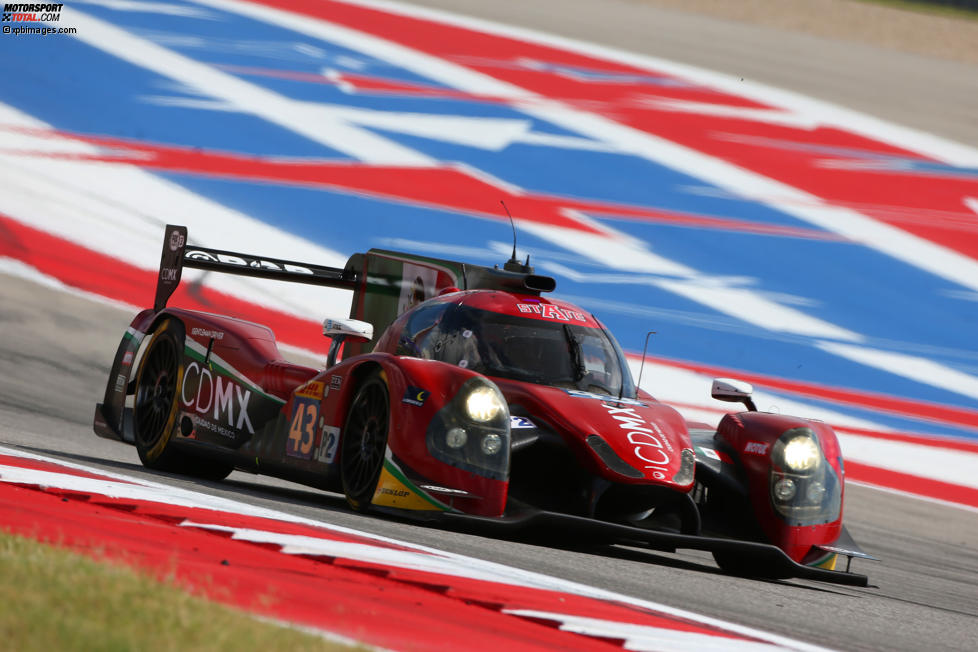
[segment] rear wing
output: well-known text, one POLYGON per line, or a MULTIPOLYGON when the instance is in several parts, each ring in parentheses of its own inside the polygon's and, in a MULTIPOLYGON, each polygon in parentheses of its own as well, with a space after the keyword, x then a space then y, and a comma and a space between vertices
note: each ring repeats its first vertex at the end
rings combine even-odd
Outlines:
POLYGON ((354 294, 349 317, 371 323, 374 327, 374 340, 362 343, 346 342, 346 356, 371 351, 375 341, 399 315, 415 305, 446 290, 496 289, 537 295, 555 289, 555 280, 551 277, 534 274, 531 268, 521 267, 522 271, 486 267, 393 251, 375 249, 351 255, 343 269, 198 246, 189 246, 186 226, 166 225, 153 312, 162 311, 180 282, 183 268, 189 268, 275 280, 351 290, 354 294))
POLYGON ((183 267, 232 274, 354 290, 358 284, 355 271, 351 270, 265 257, 197 246, 187 246, 187 228, 183 226, 167 225, 154 304, 155 312, 162 310, 180 282, 183 267))

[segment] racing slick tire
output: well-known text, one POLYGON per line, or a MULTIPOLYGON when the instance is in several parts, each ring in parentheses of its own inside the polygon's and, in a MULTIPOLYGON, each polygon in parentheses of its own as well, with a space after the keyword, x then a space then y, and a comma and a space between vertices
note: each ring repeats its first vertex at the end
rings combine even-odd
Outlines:
POLYGON ((189 456, 182 451, 174 450, 171 441, 174 433, 178 411, 177 393, 182 384, 184 371, 182 358, 183 338, 178 321, 166 320, 159 325, 151 339, 137 369, 133 413, 135 443, 141 462, 148 468, 187 475, 209 480, 222 480, 234 469, 232 465, 189 456))
POLYGON ((386 453, 390 422, 390 403, 387 385, 380 372, 373 372, 360 386, 350 406, 345 423, 341 446, 340 461, 342 486, 348 502, 354 510, 364 512, 368 510, 379 480, 386 453))

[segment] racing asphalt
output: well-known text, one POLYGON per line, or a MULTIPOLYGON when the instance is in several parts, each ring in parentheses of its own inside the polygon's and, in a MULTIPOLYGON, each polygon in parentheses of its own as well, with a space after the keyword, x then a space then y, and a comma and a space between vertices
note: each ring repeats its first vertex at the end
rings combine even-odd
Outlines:
MULTIPOLYGON (((830 647, 853 650, 971 650, 978 637, 978 519, 976 513, 851 485, 846 496, 846 523, 858 542, 882 562, 854 561, 855 570, 869 574, 872 587, 857 589, 802 581, 764 582, 721 575, 707 553, 649 553, 625 548, 574 550, 492 539, 352 514, 341 498, 270 479, 236 473, 223 483, 203 483, 144 471, 133 448, 96 438, 90 426, 94 404, 101 396, 114 350, 132 313, 5 274, 0 279, 0 443, 217 495, 245 498, 251 502, 350 527, 586 583, 830 647)), ((469 0, 426 0, 419 4, 447 6, 501 20, 746 75, 797 90, 975 144, 978 128, 963 110, 978 99, 978 92, 965 98, 960 65, 905 54, 913 63, 900 67, 904 83, 877 94, 863 82, 891 67, 895 56, 859 46, 822 49, 812 58, 809 39, 662 10, 634 3, 579 0, 539 0, 533 3, 480 3, 469 0), (648 19, 652 11, 659 28, 653 40, 639 21, 648 19), (790 42, 776 62, 767 54, 790 42), (930 122, 939 103, 944 118, 930 122), (920 93, 923 83, 932 91, 920 93)))

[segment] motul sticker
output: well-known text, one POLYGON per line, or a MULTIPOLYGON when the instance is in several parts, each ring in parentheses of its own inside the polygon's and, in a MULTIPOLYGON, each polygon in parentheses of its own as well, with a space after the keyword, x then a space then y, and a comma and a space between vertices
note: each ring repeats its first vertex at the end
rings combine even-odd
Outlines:
POLYGON ((767 454, 770 445, 767 443, 752 441, 746 444, 743 452, 752 454, 763 455, 767 454))

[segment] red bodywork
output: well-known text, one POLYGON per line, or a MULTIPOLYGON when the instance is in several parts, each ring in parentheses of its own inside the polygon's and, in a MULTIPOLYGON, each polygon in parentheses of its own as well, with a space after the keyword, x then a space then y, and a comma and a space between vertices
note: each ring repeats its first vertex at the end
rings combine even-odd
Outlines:
POLYGON ((180 448, 251 470, 340 491, 341 442, 354 398, 367 378, 382 378, 389 397, 388 451, 372 503, 400 510, 442 510, 492 518, 507 516, 514 487, 536 473, 554 480, 554 490, 578 494, 571 515, 604 519, 598 508, 603 495, 613 495, 617 518, 644 519, 664 505, 683 515, 682 534, 700 534, 699 510, 710 505, 704 497, 739 485, 751 512, 732 515, 755 523, 762 536, 797 562, 811 562, 821 547, 837 541, 842 531, 843 465, 836 434, 822 422, 750 411, 724 417, 715 434, 697 424, 694 438, 680 413, 633 386, 625 358, 602 324, 580 307, 541 295, 552 288, 553 279, 387 252, 354 255, 344 271, 321 267, 305 271, 327 277, 322 283, 354 289, 353 315, 381 329, 372 347, 348 344, 349 356, 326 370, 295 364, 282 358, 270 328, 230 317, 164 307, 184 264, 209 269, 277 277, 274 270, 300 264, 203 249, 184 254, 185 230, 175 229, 164 249, 156 309, 143 311, 134 320, 117 353, 104 402, 96 410, 95 428, 98 435, 135 442, 125 408, 144 338, 165 322, 176 323, 184 343, 172 439, 180 448), (467 359, 449 362, 403 351, 415 316, 426 310, 435 315, 439 306, 506 318, 506 323, 556 325, 556 343, 577 354, 572 366, 590 375, 577 337, 606 339, 621 382, 598 391, 560 383, 544 384, 468 368, 467 359), (432 441, 448 432, 440 423, 458 423, 460 403, 476 385, 502 396, 506 420, 498 431, 504 443, 501 462, 488 470, 436 454, 432 441), (770 454, 779 440, 802 428, 816 439, 829 494, 838 498, 838 507, 820 511, 820 519, 801 520, 771 497, 774 483, 786 475, 770 454), (526 457, 522 451, 541 445, 559 448, 563 457, 526 457), (517 456, 534 462, 511 475, 511 465, 517 456), (459 291, 455 285, 481 284, 483 288, 459 291), (573 476, 575 484, 559 485, 560 475, 573 476))

